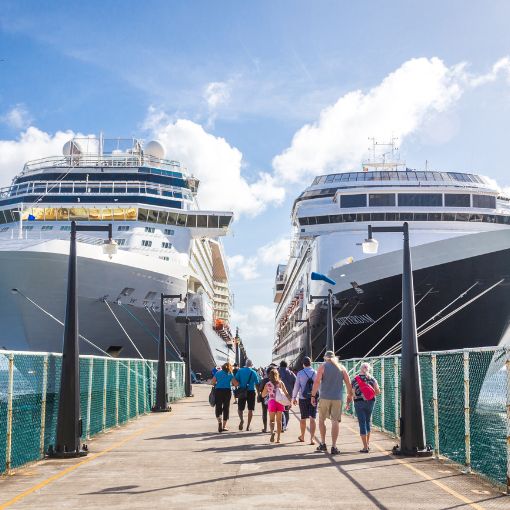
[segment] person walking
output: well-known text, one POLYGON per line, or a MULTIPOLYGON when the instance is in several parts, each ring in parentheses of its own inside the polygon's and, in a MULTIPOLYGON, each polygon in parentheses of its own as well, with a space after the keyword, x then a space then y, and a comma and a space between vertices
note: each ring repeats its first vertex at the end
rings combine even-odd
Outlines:
POLYGON ((227 422, 229 418, 230 402, 232 393, 231 388, 232 384, 236 384, 232 371, 232 367, 228 362, 222 365, 221 369, 216 372, 211 382, 215 389, 215 413, 218 423, 218 432, 227 431, 227 422))
POLYGON ((328 417, 331 421, 331 437, 332 441, 331 454, 335 455, 339 453, 337 446, 337 441, 339 433, 339 423, 341 422, 344 386, 344 383, 347 388, 348 399, 352 399, 352 387, 347 370, 339 362, 333 351, 326 351, 324 358, 324 362, 318 369, 312 391, 311 401, 312 405, 317 405, 318 391, 320 386, 319 415, 319 428, 321 441, 316 450, 322 452, 327 452, 326 439, 326 424, 325 422, 328 417))
POLYGON ((303 369, 298 372, 292 394, 293 404, 297 406, 299 397, 300 421, 300 427, 301 433, 298 439, 301 443, 305 441, 305 437, 307 421, 309 418, 310 424, 310 445, 315 444, 316 416, 317 408, 311 404, 311 400, 313 384, 316 378, 316 371, 311 366, 311 360, 308 356, 303 359, 303 369))
POLYGON ((380 389, 377 380, 371 374, 371 367, 369 363, 365 362, 361 364, 359 372, 351 381, 354 393, 353 397, 354 401, 354 405, 359 425, 360 435, 362 441, 363 447, 360 451, 362 453, 369 453, 370 449, 369 441, 370 443, 371 419, 373 410, 376 400, 376 396, 380 394, 380 389))
MULTIPOLYGON (((280 366, 278 370, 280 379, 284 384, 288 394, 292 394, 296 379, 296 377, 292 371, 288 369, 287 361, 283 360, 280 362, 280 366)), ((282 431, 285 432, 288 425, 290 416, 289 411, 290 407, 288 405, 284 411, 283 418, 282 431)))
POLYGON ((255 407, 256 395, 255 387, 260 381, 257 373, 253 368, 252 360, 247 359, 245 366, 239 369, 234 378, 237 383, 236 386, 237 386, 235 394, 237 393, 238 405, 238 414, 240 419, 239 430, 243 430, 244 422, 244 411, 247 404, 248 408, 248 417, 246 430, 251 431, 250 427, 255 407))
POLYGON ((268 374, 272 367, 268 367, 265 372, 265 376, 261 380, 257 386, 257 400, 261 403, 262 411, 262 415, 263 427, 262 432, 267 434, 267 423, 268 415, 267 398, 263 397, 262 393, 267 382, 269 382, 269 378, 268 374))
POLYGON ((262 398, 268 397, 268 409, 270 421, 270 430, 271 434, 270 438, 270 442, 275 442, 275 420, 276 422, 276 443, 280 443, 280 438, 282 430, 282 416, 287 402, 291 406, 290 396, 279 376, 279 371, 276 369, 271 369, 268 374, 269 380, 266 384, 262 392, 262 398), (288 400, 284 403, 285 398, 288 400))

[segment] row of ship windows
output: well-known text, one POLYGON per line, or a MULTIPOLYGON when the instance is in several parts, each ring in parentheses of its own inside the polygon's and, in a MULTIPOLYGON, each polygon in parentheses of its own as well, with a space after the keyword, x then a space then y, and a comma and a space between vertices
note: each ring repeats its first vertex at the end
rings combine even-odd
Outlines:
POLYGON ((373 194, 362 194, 340 195, 340 208, 349 208, 366 207, 368 205, 372 207, 385 207, 398 205, 400 207, 443 207, 466 207, 485 208, 496 209, 496 196, 470 194, 452 193, 433 193, 401 193, 397 194, 391 193, 375 193, 373 194))
POLYGON ((440 172, 418 171, 407 169, 404 171, 378 171, 356 172, 348 172, 337 174, 319 176, 313 181, 313 185, 335 182, 356 181, 376 181, 387 180, 410 181, 451 181, 466 182, 483 183, 483 181, 478 175, 453 172, 440 172))
POLYGON ((361 213, 328 215, 305 217, 298 218, 300 226, 315 225, 334 223, 362 222, 379 221, 448 221, 479 222, 494 223, 510 225, 510 216, 481 214, 459 213, 414 213, 410 212, 402 213, 390 213, 361 213))
MULTIPOLYGON (((228 228, 232 217, 215 215, 199 215, 175 212, 159 211, 150 209, 124 208, 86 208, 82 207, 64 208, 45 208, 35 207, 22 210, 21 216, 23 220, 28 221, 126 221, 138 221, 194 228, 228 228)), ((20 213, 18 209, 0 210, 0 224, 18 222, 20 213)))
MULTIPOLYGON (((50 225, 43 225, 41 228, 42 231, 50 231, 54 229, 54 226, 50 225)), ((126 232, 130 230, 130 226, 122 225, 117 228, 118 231, 122 231, 126 232)), ((164 229, 164 235, 174 235, 175 231, 172 229, 164 229)), ((145 227, 144 230, 147 233, 155 233, 155 227, 145 227)), ((25 225, 21 228, 24 230, 33 230, 35 226, 31 225, 25 225)), ((69 226, 61 226, 60 229, 62 231, 70 231, 71 227, 69 226)), ((0 229, 0 232, 6 232, 10 227, 4 227, 0 229)))

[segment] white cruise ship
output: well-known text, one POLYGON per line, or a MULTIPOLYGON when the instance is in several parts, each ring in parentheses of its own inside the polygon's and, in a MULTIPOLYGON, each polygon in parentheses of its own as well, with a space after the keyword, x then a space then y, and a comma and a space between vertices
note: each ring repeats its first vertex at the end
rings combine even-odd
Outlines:
POLYGON ((78 281, 80 348, 82 354, 109 354, 113 356, 158 359, 160 293, 188 295, 186 308, 180 311, 173 300, 166 305, 168 338, 167 353, 169 360, 181 359, 184 348, 184 325, 175 322, 176 315, 197 315, 203 318, 202 326, 191 325, 192 370, 207 375, 212 367, 233 357, 232 340, 229 324, 231 301, 225 257, 220 239, 227 233, 233 217, 231 212, 207 211, 199 210, 196 197, 199 184, 178 162, 165 159, 165 150, 159 142, 150 142, 144 146, 141 141, 133 139, 108 139, 100 138, 72 139, 64 145, 63 155, 27 162, 10 186, 0 190, 0 347, 6 349, 61 352, 65 309, 70 221, 113 225, 113 234, 119 249, 111 259, 103 254, 101 234, 78 235, 78 281))
POLYGON ((334 324, 335 350, 342 359, 398 353, 400 349, 401 288, 403 238, 401 234, 383 233, 374 235, 380 245, 376 255, 363 254, 361 244, 367 237, 368 225, 383 226, 409 224, 411 245, 419 345, 420 350, 443 350, 494 345, 505 342, 510 319, 510 198, 503 195, 487 178, 468 173, 412 170, 399 163, 370 163, 363 166, 363 171, 338 173, 318 176, 295 201, 292 210, 293 241, 289 261, 278 266, 275 284, 276 321, 273 359, 295 363, 312 349, 313 359, 320 359, 325 350, 326 332, 326 306, 320 300, 315 307, 309 304, 309 296, 326 295, 330 287, 334 294, 334 324), (314 271, 325 274, 337 283, 332 287, 322 281, 311 281, 309 274, 314 271))

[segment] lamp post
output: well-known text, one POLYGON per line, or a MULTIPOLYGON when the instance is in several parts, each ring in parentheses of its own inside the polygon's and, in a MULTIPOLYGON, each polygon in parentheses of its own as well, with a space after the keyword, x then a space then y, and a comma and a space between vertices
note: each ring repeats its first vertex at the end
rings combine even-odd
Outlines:
POLYGON ((240 346, 239 329, 237 326, 236 331, 236 333, 234 341, 235 341, 235 362, 239 367, 240 365, 240 346))
POLYGON ((401 359, 401 405, 400 430, 401 442, 400 447, 396 446, 393 451, 396 455, 417 456, 432 456, 432 450, 426 446, 419 362, 413 281, 411 257, 409 241, 409 227, 407 221, 401 226, 373 227, 368 225, 368 237, 363 244, 363 252, 369 254, 377 254, 378 242, 372 236, 373 232, 392 232, 403 233, 402 307, 402 319, 401 336, 402 340, 401 359))
POLYGON ((106 225, 76 225, 76 221, 71 221, 70 244, 66 309, 64 329, 61 375, 57 424, 55 445, 49 447, 48 453, 49 457, 65 458, 87 455, 87 446, 81 444, 82 424, 80 409, 79 341, 78 309, 77 292, 77 266, 76 233, 82 231, 108 232, 108 240, 104 242, 103 252, 111 258, 116 253, 117 245, 112 238, 112 224, 106 225))
MULTIPOLYGON (((305 352, 305 356, 307 356, 313 361, 312 343, 311 332, 310 324, 310 320, 308 318, 306 319, 297 319, 296 318, 295 323, 305 323, 307 324, 306 329, 307 327, 307 346, 305 352)), ((295 332, 299 331, 299 326, 294 326, 294 328, 293 328, 295 332)))
POLYGON ((165 299, 175 299, 179 298, 179 302, 177 304, 177 309, 183 309, 185 304, 182 300, 182 294, 175 295, 165 294, 161 293, 160 300, 160 338, 158 350, 158 364, 156 390, 156 400, 155 405, 152 409, 153 412, 166 412, 171 411, 171 407, 168 404, 168 397, 166 379, 167 381, 166 362, 166 347, 165 343, 166 333, 165 316, 164 303, 165 299))
MULTIPOLYGON (((325 296, 316 296, 310 295, 309 300, 310 309, 314 308, 313 300, 327 300, 327 330, 326 351, 331 351, 335 352, 334 343, 333 314, 333 293, 331 289, 328 289, 328 294, 325 296)), ((323 281, 332 285, 336 285, 335 281, 320 273, 312 272, 311 275, 311 280, 318 281, 323 281)))
POLYGON ((184 317, 176 316, 176 322, 181 323, 185 323, 185 343, 184 347, 185 361, 185 397, 192 397, 191 364, 191 348, 190 327, 190 323, 197 323, 197 329, 202 330, 202 322, 204 321, 204 317, 200 315, 195 315, 189 316, 189 293, 187 293, 185 298, 186 308, 186 314, 184 317))

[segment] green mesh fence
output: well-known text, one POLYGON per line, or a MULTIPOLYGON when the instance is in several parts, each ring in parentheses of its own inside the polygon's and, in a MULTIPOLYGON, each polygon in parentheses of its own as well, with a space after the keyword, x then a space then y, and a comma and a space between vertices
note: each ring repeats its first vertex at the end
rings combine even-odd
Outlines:
MULTIPOLYGON (((426 442, 433 448, 436 454, 463 465, 499 484, 506 485, 510 470, 510 348, 484 349, 430 353, 420 353, 420 370, 426 442)), ((360 364, 365 361, 371 363, 374 377, 378 380, 382 393, 377 399, 372 418, 373 425, 394 435, 398 435, 400 391, 400 356, 378 357, 342 361, 352 379, 358 373, 360 364)), ((344 412, 355 416, 354 406, 344 412)), ((314 369, 320 365, 314 362, 314 369)))
MULTIPOLYGON (((52 354, 37 354, 0 351, 0 475, 28 463, 42 458, 50 445, 54 445, 57 422, 61 367, 61 356, 52 354)), ((151 361, 119 359, 84 356, 80 358, 80 397, 83 437, 85 439, 150 411, 155 401, 157 362, 151 361)), ((167 367, 167 386, 169 401, 175 401, 184 397, 184 364, 179 362, 168 362, 167 367)))

